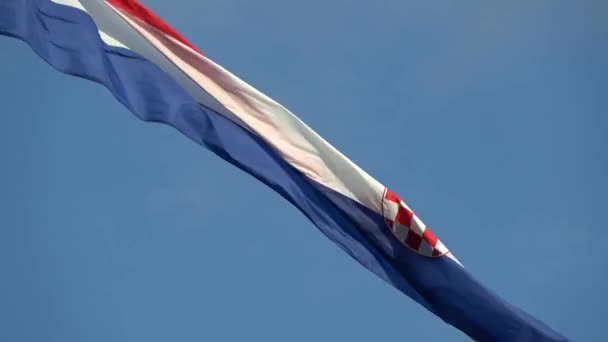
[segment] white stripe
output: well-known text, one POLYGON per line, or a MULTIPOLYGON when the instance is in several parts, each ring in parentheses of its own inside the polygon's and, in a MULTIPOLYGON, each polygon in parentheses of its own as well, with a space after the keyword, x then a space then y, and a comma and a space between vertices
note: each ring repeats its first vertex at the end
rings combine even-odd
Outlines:
POLYGON ((309 178, 362 204, 378 213, 382 213, 382 198, 384 187, 332 146, 304 123, 282 106, 247 84, 220 66, 180 42, 122 11, 115 9, 117 13, 201 87, 239 119, 239 123, 265 140, 289 163, 309 178))

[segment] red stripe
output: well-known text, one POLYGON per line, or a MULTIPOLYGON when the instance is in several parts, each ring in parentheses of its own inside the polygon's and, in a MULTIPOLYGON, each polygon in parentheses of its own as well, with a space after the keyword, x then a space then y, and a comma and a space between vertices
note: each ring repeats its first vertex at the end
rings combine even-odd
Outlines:
POLYGON ((139 19, 177 40, 200 53, 200 51, 186 39, 158 16, 136 0, 106 0, 106 2, 139 19))

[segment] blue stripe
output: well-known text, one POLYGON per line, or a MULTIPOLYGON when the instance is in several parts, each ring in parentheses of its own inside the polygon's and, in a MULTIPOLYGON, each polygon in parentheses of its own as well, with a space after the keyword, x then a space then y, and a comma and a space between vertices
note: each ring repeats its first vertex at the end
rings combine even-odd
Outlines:
POLYGON ((84 12, 45 0, 0 0, 0 33, 24 40, 42 58, 60 71, 100 83, 110 90, 119 101, 142 120, 163 123, 176 128, 191 139, 268 185, 304 213, 323 233, 364 266, 443 319, 478 341, 566 341, 563 337, 529 315, 505 302, 480 285, 463 269, 448 258, 427 258, 414 253, 399 243, 386 228, 383 217, 348 198, 308 179, 285 161, 263 141, 220 115, 200 105, 166 74, 147 60, 127 50, 107 46, 100 40, 94 23, 84 12))

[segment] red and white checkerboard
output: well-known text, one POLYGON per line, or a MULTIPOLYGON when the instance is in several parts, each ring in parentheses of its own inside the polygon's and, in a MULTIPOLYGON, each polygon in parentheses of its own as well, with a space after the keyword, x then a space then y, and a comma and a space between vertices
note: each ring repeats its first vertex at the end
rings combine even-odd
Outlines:
POLYGON ((423 223, 405 203, 393 192, 386 188, 383 198, 383 213, 386 222, 393 235, 406 246, 422 255, 430 257, 437 257, 445 255, 449 252, 446 246, 441 243, 428 227, 426 227, 423 223))

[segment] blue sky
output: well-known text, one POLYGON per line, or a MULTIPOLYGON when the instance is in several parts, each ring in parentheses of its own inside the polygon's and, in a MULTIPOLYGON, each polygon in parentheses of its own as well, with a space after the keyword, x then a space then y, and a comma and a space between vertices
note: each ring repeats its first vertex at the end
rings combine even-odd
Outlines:
MULTIPOLYGON (((377 1, 181 0, 177 1, 145 0, 148 5, 215 60, 292 110, 333 144, 380 181, 399 193, 480 281, 576 341, 599 341, 608 315, 608 258, 604 253, 608 239, 604 215, 608 207, 608 96, 608 4, 604 1, 511 1, 507 3, 391 0, 377 1)), ((465 337, 355 263, 319 233, 296 209, 258 182, 167 127, 138 121, 98 85, 57 73, 20 42, 0 36, 0 96, 4 108, 0 128, 0 341, 467 341, 465 337)))

